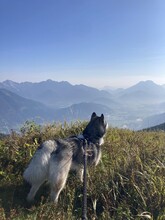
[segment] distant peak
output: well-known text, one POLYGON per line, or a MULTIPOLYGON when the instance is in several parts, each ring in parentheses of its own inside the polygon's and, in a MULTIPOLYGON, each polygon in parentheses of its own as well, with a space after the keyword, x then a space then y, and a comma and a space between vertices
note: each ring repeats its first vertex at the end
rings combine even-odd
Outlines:
POLYGON ((68 84, 72 85, 67 81, 60 81, 60 83, 68 84))
POLYGON ((17 83, 11 80, 7 80, 3 81, 3 84, 7 86, 13 86, 17 84, 17 83))
MULTIPOLYGON (((50 79, 48 79, 45 82, 48 82, 48 83, 71 84, 68 81, 55 81, 50 79)), ((44 81, 43 82, 44 82, 44 81)))
POLYGON ((14 81, 10 80, 6 80, 2 82, 6 84, 12 83, 16 83, 14 81))
MULTIPOLYGON (((140 87, 143 88, 143 87, 160 87, 161 86, 152 81, 152 80, 141 81, 133 86, 132 87, 138 87, 139 89, 140 87)), ((131 87, 130 88, 131 88, 131 87)))
POLYGON ((147 80, 145 81, 141 81, 137 84, 156 84, 151 80, 147 80))

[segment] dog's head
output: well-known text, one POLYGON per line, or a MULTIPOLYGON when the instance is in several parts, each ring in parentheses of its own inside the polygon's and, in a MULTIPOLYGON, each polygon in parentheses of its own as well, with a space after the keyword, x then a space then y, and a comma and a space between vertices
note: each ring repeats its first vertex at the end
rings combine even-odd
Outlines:
POLYGON ((88 124, 84 130, 83 132, 83 136, 90 141, 94 143, 98 143, 100 146, 103 142, 103 137, 105 134, 108 127, 108 125, 105 121, 104 119, 104 115, 102 113, 100 117, 96 115, 96 114, 94 111, 93 113, 90 120, 88 124))

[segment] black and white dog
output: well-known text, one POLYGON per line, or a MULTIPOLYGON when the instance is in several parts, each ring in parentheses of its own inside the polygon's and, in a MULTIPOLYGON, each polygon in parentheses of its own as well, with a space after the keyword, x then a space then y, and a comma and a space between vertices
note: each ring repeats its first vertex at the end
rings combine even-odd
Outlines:
POLYGON ((31 188, 27 198, 28 201, 32 201, 34 198, 36 193, 41 185, 46 181, 48 181, 51 187, 51 200, 57 203, 59 195, 61 191, 64 187, 70 170, 75 170, 79 176, 82 182, 83 176, 83 166, 84 144, 86 144, 87 151, 89 151, 87 158, 88 165, 97 165, 101 157, 101 149, 100 145, 103 144, 103 137, 105 134, 108 126, 104 119, 103 113, 99 118, 94 111, 91 117, 90 121, 84 130, 82 135, 74 136, 65 139, 53 140, 49 140, 42 143, 35 153, 28 167, 24 172, 23 176, 25 180, 31 184, 31 188))

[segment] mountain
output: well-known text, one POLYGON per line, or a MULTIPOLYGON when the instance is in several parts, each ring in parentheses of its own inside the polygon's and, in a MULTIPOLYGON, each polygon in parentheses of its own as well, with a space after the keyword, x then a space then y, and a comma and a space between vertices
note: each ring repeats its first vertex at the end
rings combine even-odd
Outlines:
POLYGON ((50 120, 53 116, 53 111, 47 107, 40 103, 35 101, 24 98, 5 89, 0 89, 0 101, 1 105, 0 112, 0 132, 8 132, 11 128, 15 128, 26 121, 27 120, 35 120, 35 121, 40 123, 46 120, 46 121, 50 121, 50 120))
POLYGON ((153 115, 144 119, 143 120, 143 121, 141 125, 141 129, 148 128, 159 125, 160 124, 165 123, 165 113, 160 114, 154 115, 153 115))
POLYGON ((163 101, 165 101, 165 88, 164 88, 161 86, 156 84, 152 81, 148 80, 149 81, 142 81, 131 87, 119 93, 118 94, 118 99, 123 102, 141 103, 149 104, 153 103, 157 103, 163 101))
POLYGON ((64 121, 70 122, 72 121, 83 120, 87 120, 89 119, 89 115, 91 115, 91 112, 97 112, 98 115, 103 113, 107 118, 113 113, 113 110, 108 107, 104 105, 94 103, 90 103, 82 102, 82 103, 71 105, 70 107, 58 109, 55 111, 54 118, 57 121, 63 122, 64 121))
POLYGON ((136 91, 144 91, 148 90, 146 91, 156 93, 161 93, 165 90, 164 89, 162 86, 158 85, 152 81, 150 80, 146 80, 148 81, 141 81, 133 86, 130 87, 124 90, 126 91, 124 92, 128 93, 136 91))
POLYGON ((0 83, 0 101, 1 105, 0 114, 0 125, 1 127, 0 132, 8 129, 16 127, 27 120, 34 120, 39 123, 46 122, 59 121, 61 122, 66 121, 68 122, 78 120, 87 120, 91 112, 95 111, 99 114, 103 113, 105 114, 110 125, 120 127, 125 127, 136 130, 155 125, 165 122, 163 116, 155 116, 165 112, 165 88, 156 84, 151 81, 142 81, 127 89, 116 90, 110 93, 103 90, 101 91, 97 89, 83 85, 72 85, 66 81, 58 82, 50 80, 36 83, 27 82, 19 83, 8 80, 0 83))
POLYGON ((104 97, 109 97, 110 95, 109 93, 105 91, 101 91, 97 89, 83 85, 72 85, 66 81, 58 82, 50 80, 45 81, 36 83, 26 82, 22 83, 18 83, 8 80, 1 83, 0 84, 0 88, 3 88, 15 93, 26 98, 41 102, 46 105, 57 108, 62 107, 67 107, 73 104, 81 102, 90 102, 94 100, 92 99, 104 97))
POLYGON ((5 133, 9 133, 11 128, 12 129, 17 129, 19 128, 21 124, 28 120, 32 120, 39 124, 43 123, 54 122, 52 121, 60 122, 62 122, 61 123, 65 121, 69 122, 79 120, 85 120, 89 119, 89 115, 91 115, 91 111, 92 112, 96 111, 99 114, 103 113, 108 116, 112 111, 111 109, 106 106, 100 104, 92 103, 82 103, 71 105, 72 106, 66 108, 52 109, 48 107, 41 103, 37 102, 36 101, 24 98, 16 94, 5 89, 0 89, 0 101, 1 105, 0 112, 0 132, 5 133))
POLYGON ((165 131, 165 123, 163 123, 149 128, 143 129, 146 131, 165 131))

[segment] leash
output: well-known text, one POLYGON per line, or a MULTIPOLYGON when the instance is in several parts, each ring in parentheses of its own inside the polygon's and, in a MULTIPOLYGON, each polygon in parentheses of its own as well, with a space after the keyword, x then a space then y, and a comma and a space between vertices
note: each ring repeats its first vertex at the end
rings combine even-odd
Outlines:
POLYGON ((84 159, 83 163, 84 167, 83 178, 83 203, 82 216, 82 220, 87 220, 87 148, 86 150, 87 146, 87 141, 85 138, 85 142, 83 148, 84 146, 84 152, 83 159, 84 159))

